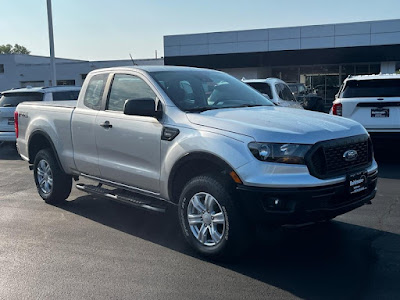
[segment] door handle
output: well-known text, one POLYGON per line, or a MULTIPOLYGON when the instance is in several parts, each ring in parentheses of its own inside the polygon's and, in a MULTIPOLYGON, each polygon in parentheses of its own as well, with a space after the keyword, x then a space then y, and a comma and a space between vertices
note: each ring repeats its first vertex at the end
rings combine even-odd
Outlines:
POLYGON ((112 126, 109 121, 105 121, 104 123, 100 124, 100 126, 106 129, 111 128, 112 128, 112 126))

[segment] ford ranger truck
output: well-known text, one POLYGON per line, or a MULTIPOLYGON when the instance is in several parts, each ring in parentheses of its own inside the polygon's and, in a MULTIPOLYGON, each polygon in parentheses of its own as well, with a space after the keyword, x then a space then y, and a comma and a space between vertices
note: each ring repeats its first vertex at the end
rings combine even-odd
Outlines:
POLYGON ((77 102, 59 102, 55 103, 29 102, 18 105, 15 114, 17 145, 21 157, 30 164, 39 195, 48 203, 59 203, 67 199, 70 193, 73 179, 86 178, 96 181, 94 185, 79 183, 75 186, 80 190, 155 212, 162 212, 175 206, 183 234, 190 245, 201 254, 214 259, 238 254, 245 245, 254 225, 264 224, 279 225, 328 220, 368 203, 375 197, 377 180, 377 167, 368 133, 359 123, 345 118, 308 111, 276 106, 250 86, 222 72, 196 68, 165 66, 141 66, 103 69, 92 71, 85 80, 77 102))

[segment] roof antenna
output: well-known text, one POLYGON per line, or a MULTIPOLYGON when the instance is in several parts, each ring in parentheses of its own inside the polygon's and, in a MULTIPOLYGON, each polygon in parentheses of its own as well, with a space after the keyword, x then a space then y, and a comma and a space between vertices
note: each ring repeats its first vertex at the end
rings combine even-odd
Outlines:
POLYGON ((129 55, 134 66, 137 65, 133 59, 131 53, 129 53, 129 55))

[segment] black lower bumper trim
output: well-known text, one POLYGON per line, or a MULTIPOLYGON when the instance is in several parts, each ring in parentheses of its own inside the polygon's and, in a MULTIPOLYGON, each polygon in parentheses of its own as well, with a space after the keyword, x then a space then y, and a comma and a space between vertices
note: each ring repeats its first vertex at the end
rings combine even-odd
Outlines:
POLYGON ((330 219, 368 203, 376 196, 377 172, 369 175, 367 179, 367 189, 354 195, 350 195, 347 183, 342 183, 323 187, 303 188, 266 188, 252 187, 241 185, 237 187, 241 209, 245 212, 250 219, 258 223, 268 223, 280 225, 291 224, 298 224, 330 219))

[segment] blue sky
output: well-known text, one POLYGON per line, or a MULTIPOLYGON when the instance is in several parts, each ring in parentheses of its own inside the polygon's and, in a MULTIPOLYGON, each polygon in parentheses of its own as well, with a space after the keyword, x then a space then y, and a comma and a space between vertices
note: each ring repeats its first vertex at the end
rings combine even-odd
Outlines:
MULTIPOLYGON (((128 59, 131 52, 134 58, 153 58, 157 49, 159 56, 163 56, 163 36, 165 35, 279 27, 391 19, 400 18, 400 0, 300 0, 282 0, 278 1, 260 0, 245 1, 207 0, 197 1, 169 0, 159 1, 143 0, 115 0, 111 1, 99 0, 52 0, 55 44, 55 52, 58 57, 92 60, 128 59)), ((46 0, 0 0, 1 15, 0 20, 0 44, 20 44, 26 46, 33 55, 49 55, 46 0)))

